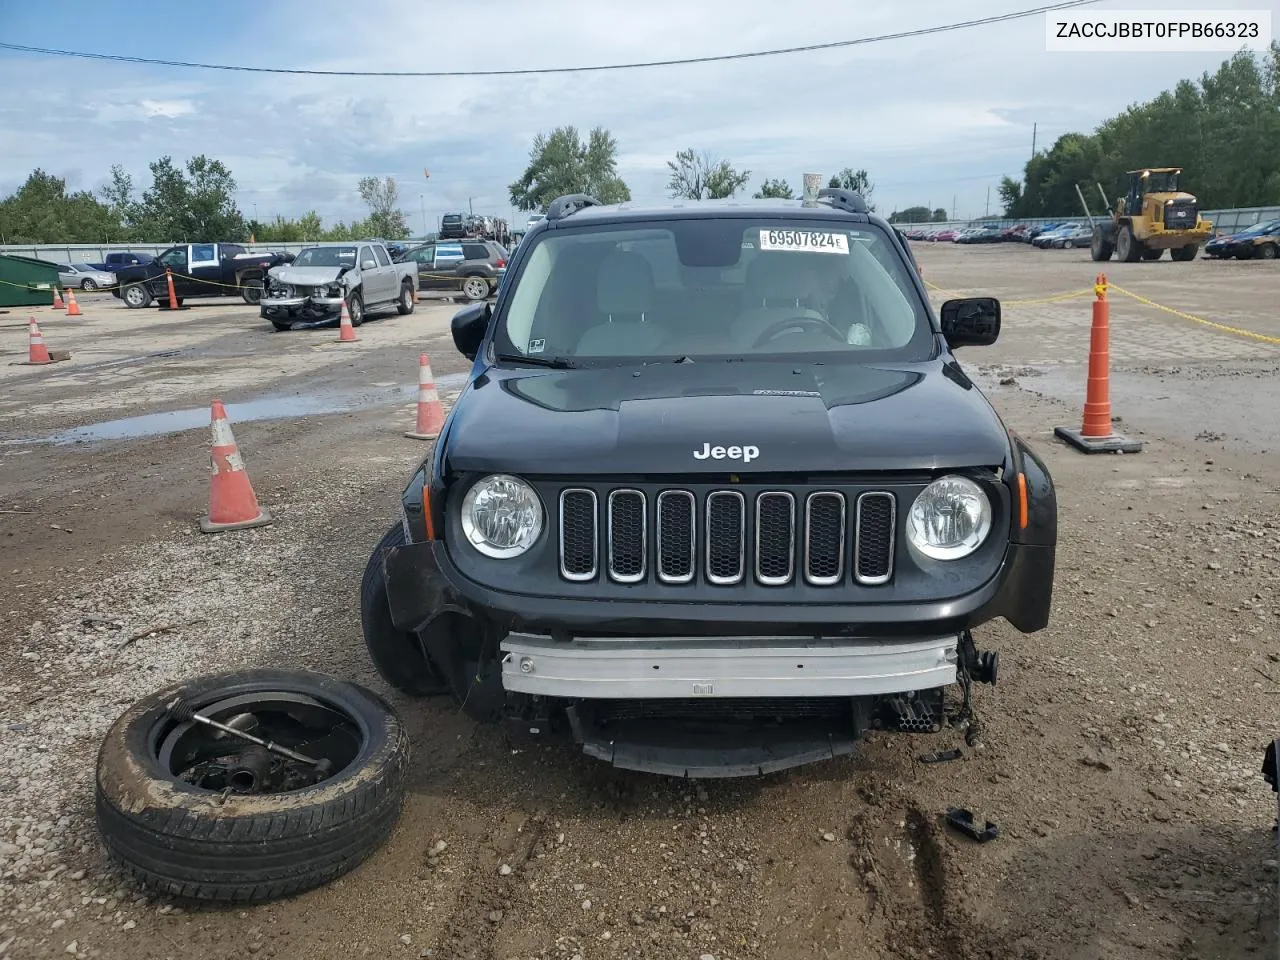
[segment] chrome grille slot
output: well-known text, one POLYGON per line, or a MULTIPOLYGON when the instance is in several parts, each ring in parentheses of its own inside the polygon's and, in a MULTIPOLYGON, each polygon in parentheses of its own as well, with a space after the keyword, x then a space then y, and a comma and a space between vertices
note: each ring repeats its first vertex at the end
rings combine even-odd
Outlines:
POLYGON ((825 586, 838 583, 843 575, 846 538, 846 505, 844 496, 835 492, 814 492, 807 497, 805 507, 805 580, 813 585, 825 586))
POLYGON ((597 496, 591 489, 573 488, 562 491, 560 498, 560 568, 562 576, 572 581, 584 581, 594 579, 598 573, 597 496))
POLYGON ((867 585, 878 585, 888 581, 892 572, 892 561, 896 527, 896 500, 892 494, 883 492, 865 492, 857 497, 854 560, 855 565, 854 574, 857 582, 867 585))
POLYGON ((741 582, 745 571, 745 497, 738 491, 715 491, 707 495, 706 506, 706 560, 708 581, 716 585, 729 585, 741 582))
POLYGON ((658 495, 656 502, 656 544, 658 577, 662 582, 673 584, 687 583, 693 580, 696 564, 696 540, 695 533, 696 501, 692 492, 681 490, 668 490, 658 495))
POLYGON ((647 532, 646 502, 644 493, 637 489, 613 490, 608 497, 608 567, 610 578, 621 583, 635 583, 644 579, 646 570, 647 532))
POLYGON ((795 498, 791 493, 783 491, 771 491, 760 494, 756 501, 755 540, 755 575, 760 584, 771 586, 784 585, 792 581, 794 574, 795 544, 795 498))

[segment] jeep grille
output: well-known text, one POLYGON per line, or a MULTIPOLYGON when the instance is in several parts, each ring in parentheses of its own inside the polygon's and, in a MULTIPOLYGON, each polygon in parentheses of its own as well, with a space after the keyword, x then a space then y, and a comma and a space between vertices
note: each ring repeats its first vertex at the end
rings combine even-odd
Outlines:
POLYGON ((762 586, 785 586, 801 579, 810 586, 834 586, 851 578, 862 585, 882 585, 892 578, 897 516, 895 495, 884 491, 865 491, 856 495, 823 489, 799 494, 783 490, 766 490, 749 497, 738 490, 709 490, 701 496, 691 490, 665 489, 653 496, 633 487, 598 492, 584 488, 567 488, 559 493, 560 572, 568 581, 595 580, 602 570, 616 583, 639 583, 653 579, 668 585, 688 584, 698 579, 718 587, 743 584, 749 576, 762 586))

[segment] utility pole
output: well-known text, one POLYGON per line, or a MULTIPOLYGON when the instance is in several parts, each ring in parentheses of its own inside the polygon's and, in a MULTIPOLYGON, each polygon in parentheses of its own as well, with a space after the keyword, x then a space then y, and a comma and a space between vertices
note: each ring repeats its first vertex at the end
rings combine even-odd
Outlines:
POLYGON ((423 236, 425 240, 427 232, 427 222, 425 210, 425 203, 424 194, 420 194, 421 213, 423 225, 423 236))
POLYGON ((470 215, 474 215, 474 209, 473 211, 472 200, 474 199, 470 197, 468 198, 469 212, 470 215))
POLYGON ((1033 125, 1033 137, 1031 155, 1033 160, 1036 152, 1036 145, 1038 122, 1034 122, 1033 125))
POLYGON ((989 216, 990 192, 990 186, 988 186, 987 191, 986 202, 986 206, 985 210, 984 217, 989 216))
POLYGON ((957 219, 957 207, 956 196, 957 195, 953 194, 953 202, 951 210, 953 219, 957 219))

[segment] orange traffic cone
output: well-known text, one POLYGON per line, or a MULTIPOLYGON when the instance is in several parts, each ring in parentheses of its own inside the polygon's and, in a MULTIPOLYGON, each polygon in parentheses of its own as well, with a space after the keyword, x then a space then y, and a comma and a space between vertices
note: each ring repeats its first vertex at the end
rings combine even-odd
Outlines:
POLYGON ((1113 431, 1109 395, 1109 302, 1107 298, 1107 282, 1105 274, 1098 274, 1095 283, 1095 300, 1093 304, 1090 352, 1082 429, 1077 431, 1064 427, 1055 427, 1055 434, 1085 453, 1109 452, 1120 453, 1133 453, 1142 450, 1142 441, 1132 440, 1113 431))
POLYGON ((78 305, 72 288, 67 288, 68 303, 66 316, 83 316, 82 312, 78 305))
POLYGON ((222 400, 213 399, 211 413, 212 427, 211 482, 208 514, 199 522, 201 530, 207 533, 261 526, 272 522, 272 516, 258 504, 233 435, 222 400))
POLYGON ((340 321, 340 335, 337 342, 353 342, 358 340, 354 328, 347 304, 346 300, 344 299, 341 306, 340 321))
POLYGON ((416 429, 404 435, 413 439, 432 440, 437 438, 444 422, 445 414, 435 386, 428 355, 423 353, 420 358, 416 429))
POLYGON ((58 287, 57 287, 56 283, 53 288, 53 295, 54 299, 52 305, 54 309, 65 309, 65 305, 58 287))
POLYGON ((48 364, 53 362, 40 331, 35 317, 29 317, 29 354, 27 364, 34 365, 48 364))

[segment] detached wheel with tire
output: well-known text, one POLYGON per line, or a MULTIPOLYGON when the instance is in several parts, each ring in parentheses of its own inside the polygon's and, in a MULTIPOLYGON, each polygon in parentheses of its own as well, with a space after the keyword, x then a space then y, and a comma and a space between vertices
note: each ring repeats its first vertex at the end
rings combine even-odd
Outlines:
POLYGON ((148 307, 152 301, 152 294, 145 284, 134 283, 125 286, 121 293, 121 298, 127 307, 136 309, 148 307))
POLYGON ((1109 261, 1113 255, 1114 251, 1113 239, 1103 229, 1095 228, 1092 235, 1090 245, 1091 257, 1092 261, 1109 261))
POLYGON ((413 312, 416 305, 414 294, 413 285, 410 280, 406 280, 402 283, 399 297, 397 301, 397 309, 399 314, 403 315, 407 315, 413 312))
POLYGON ((383 566, 383 555, 387 549, 404 546, 407 540, 403 526, 398 523, 388 530, 373 550, 362 579, 360 602, 362 632, 370 658, 378 672, 387 683, 406 694, 422 697, 450 693, 451 688, 428 658, 417 636, 399 629, 392 621, 383 566))
POLYGON ((1199 244, 1194 244, 1184 247, 1171 249, 1170 252, 1171 257, 1174 261, 1185 262, 1194 260, 1199 252, 1199 244))
POLYGON ((406 788, 409 743, 398 717, 384 700, 361 686, 313 672, 254 669, 200 677, 144 697, 128 709, 110 729, 99 751, 96 779, 96 817, 106 849, 137 880, 155 891, 190 900, 260 902, 298 893, 345 875, 381 845, 397 822, 406 788), (288 758, 190 718, 194 712, 322 763, 321 767, 288 758))

